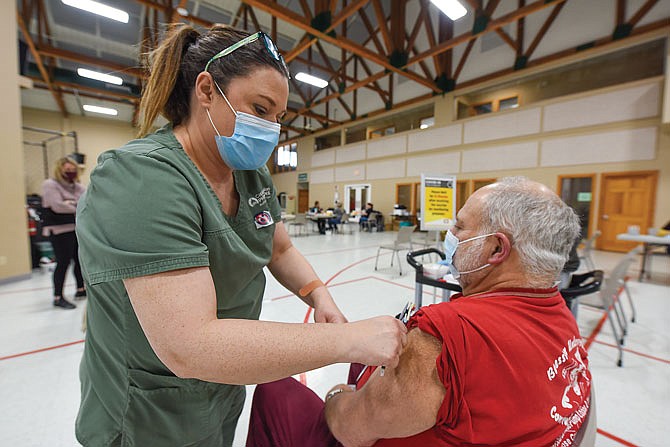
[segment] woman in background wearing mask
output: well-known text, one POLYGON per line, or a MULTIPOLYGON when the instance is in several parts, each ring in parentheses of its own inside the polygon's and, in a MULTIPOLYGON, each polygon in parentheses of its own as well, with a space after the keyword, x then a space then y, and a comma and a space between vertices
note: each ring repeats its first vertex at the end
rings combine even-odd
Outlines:
POLYGON ((369 364, 396 364, 407 334, 404 326, 390 316, 349 323, 304 257, 293 247, 282 223, 275 190, 266 163, 277 144, 288 97, 288 70, 273 41, 262 32, 251 34, 217 24, 202 34, 188 26, 175 26, 150 57, 150 71, 141 102, 142 121, 139 139, 101 155, 79 206, 77 233, 88 296, 88 333, 80 371, 82 399, 76 426, 77 439, 84 445, 231 445, 245 397, 245 384, 268 382, 336 362, 357 362, 369 364), (318 324, 294 324, 258 321, 265 287, 264 266, 278 281, 312 307, 318 324), (152 126, 159 113, 169 124, 151 134, 152 126))
POLYGON ((63 298, 63 288, 67 269, 73 260, 77 288, 75 298, 85 297, 86 293, 78 256, 78 245, 75 230, 75 214, 78 200, 85 190, 79 181, 77 163, 73 159, 65 157, 56 161, 53 172, 53 177, 44 181, 42 185, 42 207, 43 235, 49 238, 52 245, 56 262, 56 267, 53 274, 54 294, 53 306, 65 309, 73 309, 77 307, 63 298))

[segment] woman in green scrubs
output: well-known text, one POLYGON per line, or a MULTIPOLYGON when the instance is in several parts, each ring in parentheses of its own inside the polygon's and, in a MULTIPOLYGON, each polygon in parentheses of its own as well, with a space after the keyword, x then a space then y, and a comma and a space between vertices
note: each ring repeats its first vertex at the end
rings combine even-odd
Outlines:
POLYGON ((244 384, 264 383, 337 362, 357 362, 376 365, 395 365, 407 335, 404 326, 388 315, 349 324, 305 258, 293 247, 280 218, 275 189, 265 165, 277 142, 288 98, 288 70, 274 43, 263 33, 250 34, 220 24, 201 34, 189 26, 175 27, 151 56, 150 73, 141 101, 142 123, 139 138, 101 155, 90 179, 89 191, 79 200, 77 230, 88 297, 88 333, 80 370, 82 399, 76 426, 77 439, 85 446, 230 446, 245 397, 244 384), (331 324, 290 324, 258 321, 265 284, 264 266, 285 286, 313 308, 315 322, 331 324), (169 124, 151 134, 152 125, 160 113, 169 124))

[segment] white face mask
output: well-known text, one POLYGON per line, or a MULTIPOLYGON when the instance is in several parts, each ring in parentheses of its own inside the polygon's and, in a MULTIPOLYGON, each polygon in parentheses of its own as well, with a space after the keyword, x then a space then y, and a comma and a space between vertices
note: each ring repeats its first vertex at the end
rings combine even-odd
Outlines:
POLYGON ((441 264, 449 266, 452 275, 456 280, 462 275, 477 272, 492 265, 488 263, 477 268, 462 272, 459 272, 453 263, 453 257, 459 245, 465 244, 465 243, 495 235, 497 233, 491 233, 477 236, 461 241, 449 230, 448 230, 444 240, 445 260, 438 262, 441 264))

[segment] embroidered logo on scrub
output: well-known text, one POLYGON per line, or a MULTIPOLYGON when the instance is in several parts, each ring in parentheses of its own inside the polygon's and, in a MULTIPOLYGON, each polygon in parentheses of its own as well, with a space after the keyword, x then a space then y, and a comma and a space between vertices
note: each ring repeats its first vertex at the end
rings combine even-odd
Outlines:
POLYGON ((268 211, 261 211, 254 216, 254 222, 257 229, 267 227, 273 224, 273 219, 271 215, 268 211))
POLYGON ((272 195, 271 190, 268 186, 254 196, 249 198, 248 201, 249 206, 251 207, 259 205, 264 205, 267 201, 272 195))

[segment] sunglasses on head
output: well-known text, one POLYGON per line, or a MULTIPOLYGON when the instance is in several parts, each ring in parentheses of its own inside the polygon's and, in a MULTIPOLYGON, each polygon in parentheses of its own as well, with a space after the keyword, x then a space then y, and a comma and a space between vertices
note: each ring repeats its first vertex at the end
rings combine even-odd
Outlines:
POLYGON ((285 62, 276 45, 269 36, 262 31, 259 31, 226 48, 215 55, 208 61, 205 67, 205 71, 207 71, 210 64, 214 61, 225 56, 246 45, 261 39, 264 43, 267 50, 274 59, 280 62, 285 72, 289 79, 291 78, 289 70, 285 62))

